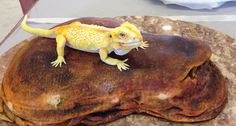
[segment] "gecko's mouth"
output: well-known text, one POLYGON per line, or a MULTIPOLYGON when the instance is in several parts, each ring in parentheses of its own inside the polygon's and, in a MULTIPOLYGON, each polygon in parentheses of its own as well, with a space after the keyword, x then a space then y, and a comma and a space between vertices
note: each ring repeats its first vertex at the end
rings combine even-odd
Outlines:
POLYGON ((121 43, 122 45, 127 46, 140 46, 141 44, 141 42, 132 42, 130 43, 121 43))
POLYGON ((141 46, 141 42, 137 43, 138 42, 133 42, 131 43, 122 43, 122 46, 130 49, 140 47, 141 46))
POLYGON ((128 47, 134 48, 138 47, 143 43, 141 41, 137 40, 133 41, 125 42, 120 42, 123 46, 128 47))

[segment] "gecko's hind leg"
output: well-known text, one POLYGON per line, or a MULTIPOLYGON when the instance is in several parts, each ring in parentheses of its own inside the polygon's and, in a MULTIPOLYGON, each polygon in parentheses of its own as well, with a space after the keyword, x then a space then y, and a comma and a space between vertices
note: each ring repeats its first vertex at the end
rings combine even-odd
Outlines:
POLYGON ((66 38, 62 35, 58 35, 56 36, 57 48, 56 46, 57 50, 57 54, 58 56, 56 60, 52 62, 51 61, 52 66, 53 66, 57 67, 59 64, 60 68, 63 62, 64 63, 66 64, 64 57, 64 51, 66 40, 66 38))

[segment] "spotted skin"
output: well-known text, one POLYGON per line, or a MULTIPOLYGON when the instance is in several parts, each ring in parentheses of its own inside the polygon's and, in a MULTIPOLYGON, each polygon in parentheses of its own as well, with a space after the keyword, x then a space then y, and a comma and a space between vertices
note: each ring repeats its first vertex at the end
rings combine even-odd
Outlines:
POLYGON ((101 48, 107 47, 108 45, 108 43, 103 42, 104 40, 111 41, 109 37, 108 38, 108 33, 105 33, 98 30, 94 30, 92 31, 88 29, 90 28, 84 27, 74 27, 70 25, 69 25, 62 28, 66 29, 65 31, 61 33, 56 32, 56 34, 62 35, 65 36, 66 40, 67 40, 69 45, 79 50, 97 51, 98 50, 101 48))
POLYGON ((79 22, 74 22, 70 24, 56 27, 56 28, 48 30, 38 28, 34 28, 27 25, 27 14, 21 24, 23 30, 33 34, 46 37, 50 37, 52 35, 56 35, 56 40, 57 46, 56 48, 58 57, 55 61, 51 62, 52 66, 59 66, 61 67, 63 63, 67 64, 64 58, 64 51, 65 45, 75 49, 88 52, 97 53, 99 54, 101 60, 107 64, 112 65, 116 65, 120 71, 129 69, 129 65, 125 63, 128 59, 122 60, 116 59, 108 56, 108 54, 114 51, 118 55, 124 55, 130 52, 132 49, 140 47, 140 48, 144 49, 148 47, 148 43, 143 41, 142 35, 136 26, 128 22, 125 22, 118 27, 114 28, 109 28, 101 26, 83 24, 79 22))

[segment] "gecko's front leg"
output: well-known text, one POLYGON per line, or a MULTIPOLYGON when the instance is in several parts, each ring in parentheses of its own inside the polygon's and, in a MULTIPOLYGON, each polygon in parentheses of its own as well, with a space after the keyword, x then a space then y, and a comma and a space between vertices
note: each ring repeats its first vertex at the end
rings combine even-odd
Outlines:
POLYGON ((99 50, 100 59, 104 62, 110 65, 117 65, 117 66, 120 71, 124 70, 128 70, 129 69, 129 65, 125 63, 128 59, 123 60, 119 60, 114 58, 108 57, 108 50, 105 48, 99 50))
POLYGON ((66 40, 66 38, 62 35, 57 35, 56 38, 57 45, 56 49, 57 47, 57 52, 58 56, 56 60, 52 62, 51 61, 52 66, 53 66, 57 67, 59 64, 60 68, 63 62, 64 63, 66 64, 64 57, 64 51, 66 40))

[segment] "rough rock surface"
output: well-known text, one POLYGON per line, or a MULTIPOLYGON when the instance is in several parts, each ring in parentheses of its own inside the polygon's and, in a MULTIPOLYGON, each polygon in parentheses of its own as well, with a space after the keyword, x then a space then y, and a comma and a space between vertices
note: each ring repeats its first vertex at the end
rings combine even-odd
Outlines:
MULTIPOLYGON (((205 124, 211 125, 215 124, 220 125, 232 125, 234 124, 233 120, 236 113, 234 109, 234 104, 235 100, 233 96, 236 95, 234 90, 236 86, 235 85, 235 72, 234 74, 236 64, 235 63, 235 49, 235 40, 221 33, 216 32, 213 30, 206 28, 202 26, 190 23, 178 21, 174 21, 157 17, 117 17, 117 19, 122 21, 127 20, 137 24, 141 30, 156 34, 161 34, 178 35, 191 38, 197 38, 202 40, 207 41, 213 51, 213 55, 211 60, 219 67, 223 74, 226 78, 228 87, 230 87, 229 92, 229 101, 224 110, 217 118, 210 121, 199 123, 195 123, 192 125, 207 125, 205 124)), ((130 116, 118 120, 108 124, 106 124, 111 126, 114 125, 183 125, 178 123, 168 122, 153 117, 142 115, 130 115, 130 116)), ((1 59, 8 59, 8 61, 4 60, 1 60, 2 64, 1 73, 5 72, 7 64, 9 63, 9 56, 13 56, 17 49, 13 49, 15 50, 9 52, 13 54, 7 54, 2 56, 1 59)), ((19 46, 15 47, 18 48, 19 46)))

